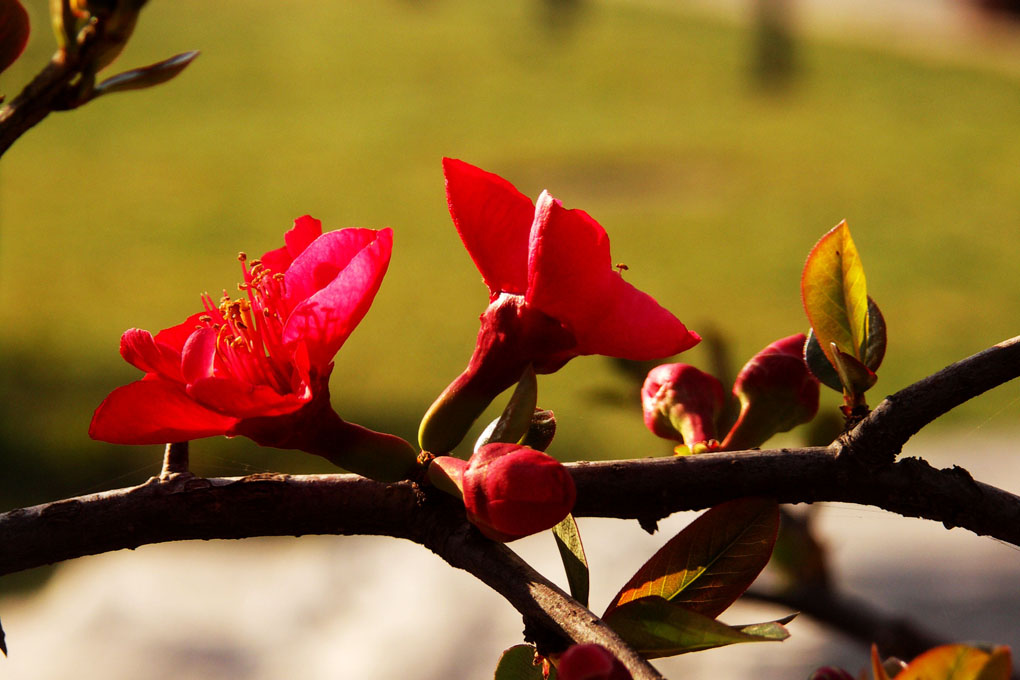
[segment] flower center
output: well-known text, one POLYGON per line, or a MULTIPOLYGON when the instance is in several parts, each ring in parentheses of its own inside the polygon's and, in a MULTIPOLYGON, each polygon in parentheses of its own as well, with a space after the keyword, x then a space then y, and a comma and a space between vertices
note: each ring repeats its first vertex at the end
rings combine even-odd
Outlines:
POLYGON ((285 279, 283 273, 274 273, 259 260, 253 260, 248 267, 246 254, 242 252, 237 258, 241 263, 244 282, 238 284, 238 290, 247 295, 234 300, 224 291, 217 306, 208 292, 201 297, 206 312, 199 320, 217 330, 217 356, 214 365, 214 374, 223 372, 252 384, 267 384, 282 395, 292 391, 293 363, 282 342, 283 327, 287 316, 285 279))

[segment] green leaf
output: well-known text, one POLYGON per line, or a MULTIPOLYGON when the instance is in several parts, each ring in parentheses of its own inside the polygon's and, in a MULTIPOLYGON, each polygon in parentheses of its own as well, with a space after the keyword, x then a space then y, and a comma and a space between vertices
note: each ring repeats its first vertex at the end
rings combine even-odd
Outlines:
MULTIPOLYGON (((874 300, 868 296, 868 336, 864 358, 861 363, 873 372, 879 368, 883 360, 886 348, 886 327, 884 317, 874 300)), ((835 367, 829 360, 819 344, 813 329, 809 331, 804 353, 805 360, 811 371, 821 383, 837 391, 843 391, 843 387, 835 367)))
POLYGON ((865 355, 868 332, 868 303, 865 277, 863 267, 845 220, 821 238, 809 254, 801 279, 802 299, 807 316, 822 349, 829 361, 835 366, 835 360, 830 351, 830 344, 835 343, 839 349, 859 360, 865 355))
POLYGON ((199 55, 199 51, 189 51, 148 66, 124 72, 103 81, 94 88, 94 97, 112 93, 131 90, 144 89, 169 81, 180 73, 199 55))
POLYGON ((834 390, 842 392, 843 388, 838 373, 823 351, 812 328, 808 334, 804 354, 805 361, 813 374, 821 383, 834 390))
POLYGON ((997 656, 973 646, 961 644, 951 644, 934 648, 917 657, 904 669, 896 675, 895 680, 979 680, 1007 680, 1010 676, 1010 661, 1008 649, 1004 652, 999 652, 997 656), (988 675, 984 674, 988 667, 988 675))
POLYGON ((649 596, 658 596, 709 617, 715 617, 736 600, 754 580, 769 560, 778 533, 779 511, 776 501, 760 498, 744 498, 725 503, 708 510, 669 541, 638 570, 611 602, 606 615, 625 603, 649 596))
POLYGON ((886 326, 884 317, 879 308, 872 298, 868 295, 868 335, 862 363, 873 371, 877 371, 881 364, 885 354, 887 341, 886 336, 886 326))
POLYGON ((19 0, 0 0, 0 72, 2 72, 14 62, 22 53, 27 43, 30 31, 29 16, 19 0))
POLYGON ((604 617, 605 622, 644 658, 662 657, 747 642, 780 641, 790 637, 784 625, 791 620, 792 616, 773 622, 740 626, 730 626, 661 598, 652 596, 631 601, 615 609, 604 617))
POLYGON ((574 517, 568 514, 560 523, 553 528, 553 532, 558 550, 565 569, 571 596, 586 607, 588 606, 589 590, 589 569, 578 528, 574 517))
POLYGON ((507 405, 501 415, 486 427, 475 443, 474 450, 477 451, 480 447, 490 443, 517 443, 528 434, 537 404, 537 378, 533 367, 529 364, 522 375, 507 405))
MULTIPOLYGON (((535 646, 520 644, 505 650, 501 656, 494 674, 494 680, 544 680, 544 677, 541 664, 535 664, 535 646)), ((550 676, 550 680, 555 679, 555 672, 550 676)))

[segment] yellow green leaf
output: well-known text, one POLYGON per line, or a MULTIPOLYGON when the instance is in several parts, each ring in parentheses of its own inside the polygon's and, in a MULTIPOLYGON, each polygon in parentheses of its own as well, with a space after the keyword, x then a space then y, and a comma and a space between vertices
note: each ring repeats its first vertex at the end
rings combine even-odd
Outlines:
POLYGON ((638 570, 612 601, 605 614, 628 602, 651 596, 660 597, 713 619, 736 600, 754 580, 769 560, 778 533, 779 511, 775 501, 761 498, 744 498, 718 505, 703 514, 669 541, 638 570))
MULTIPOLYGON (((953 644, 934 648, 917 657, 904 669, 896 675, 895 680, 977 680, 993 657, 990 653, 969 645, 953 644)), ((1010 677, 1007 671, 1005 678, 1010 677)), ((996 664, 1002 664, 1000 659, 996 664)))
POLYGON ((1012 672, 1012 664, 1010 647, 1005 646, 996 646, 992 651, 989 660, 974 680, 1010 680, 1012 672))
POLYGON ((729 626, 717 620, 689 610, 672 602, 654 596, 631 601, 615 609, 605 617, 605 622, 644 658, 665 657, 739 643, 773 641, 782 641, 790 636, 785 625, 793 616, 771 622, 738 626, 729 626))
POLYGON ((821 348, 830 362, 836 365, 830 347, 833 342, 840 350, 863 362, 867 348, 868 328, 868 301, 865 276, 861 260, 844 220, 822 237, 814 247, 809 255, 803 271, 801 283, 803 304, 810 323, 821 348))
POLYGON ((565 569, 571 596, 583 605, 588 607, 589 587, 589 569, 579 531, 574 517, 569 513, 560 523, 552 528, 558 550, 565 569))

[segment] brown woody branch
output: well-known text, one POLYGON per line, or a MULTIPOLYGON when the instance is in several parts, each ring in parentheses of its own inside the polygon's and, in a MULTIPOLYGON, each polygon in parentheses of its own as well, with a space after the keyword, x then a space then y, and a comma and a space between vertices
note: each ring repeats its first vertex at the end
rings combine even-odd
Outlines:
MULTIPOLYGON (((40 73, 8 104, 0 109, 0 157, 20 137, 54 111, 74 109, 92 98, 92 88, 97 70, 124 47, 133 30, 137 14, 146 1, 132 3, 120 3, 112 16, 93 16, 76 36, 66 36, 67 46, 59 49, 40 73)), ((69 9, 65 0, 62 4, 64 22, 74 22, 75 18, 69 9)))
MULTIPOLYGON (((0 575, 81 556, 172 540, 241 538, 274 535, 332 534, 337 535, 374 534, 426 542, 426 526, 436 511, 411 483, 384 484, 353 475, 289 475, 261 474, 238 478, 201 479, 184 473, 162 483, 157 477, 142 485, 63 500, 0 514, 0 575)), ((574 515, 656 520, 678 511, 706 508, 741 496, 769 496, 785 503, 831 501, 873 505, 905 516, 925 518, 964 528, 1020 546, 1020 497, 974 480, 960 467, 938 470, 917 459, 907 459, 877 471, 867 469, 829 447, 707 454, 689 457, 569 464, 579 492, 574 515)))
MULTIPOLYGON (((172 540, 313 534, 375 534, 408 539, 429 547, 453 565, 469 571, 505 596, 523 614, 535 641, 551 650, 565 641, 597 641, 612 649, 639 679, 660 677, 647 663, 637 659, 595 616, 536 574, 504 546, 486 540, 466 523, 461 506, 437 493, 424 493, 411 483, 383 484, 352 475, 258 475, 228 479, 201 479, 179 472, 133 487, 54 502, 0 514, 0 575, 80 556, 172 540)), ((938 471, 919 459, 909 459, 882 466, 867 463, 894 459, 908 437, 946 410, 1020 374, 1020 338, 1015 338, 954 365, 888 398, 853 433, 829 447, 707 454, 688 457, 573 464, 569 467, 579 490, 575 515, 634 518, 649 524, 676 511, 705 508, 738 497, 761 494, 787 503, 836 501, 873 505, 899 514, 935 520, 1020 546, 1020 497, 976 481, 961 467, 938 471)))
POLYGON ((906 442, 925 426, 952 409, 979 395, 1020 375, 1020 335, 949 366, 886 398, 860 423, 841 442, 846 452, 858 457, 869 464, 880 465, 892 463, 906 442))

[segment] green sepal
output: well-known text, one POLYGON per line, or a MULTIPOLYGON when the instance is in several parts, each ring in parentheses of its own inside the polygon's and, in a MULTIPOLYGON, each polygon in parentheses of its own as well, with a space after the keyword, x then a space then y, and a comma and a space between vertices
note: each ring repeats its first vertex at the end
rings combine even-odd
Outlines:
POLYGON ((475 442, 474 451, 489 443, 517 443, 529 433, 537 404, 537 376, 530 363, 525 370, 502 414, 488 425, 475 442))
POLYGON ((430 483, 437 488, 457 498, 463 499, 463 473, 468 465, 467 461, 449 456, 438 456, 430 462, 427 472, 427 476, 430 483))

